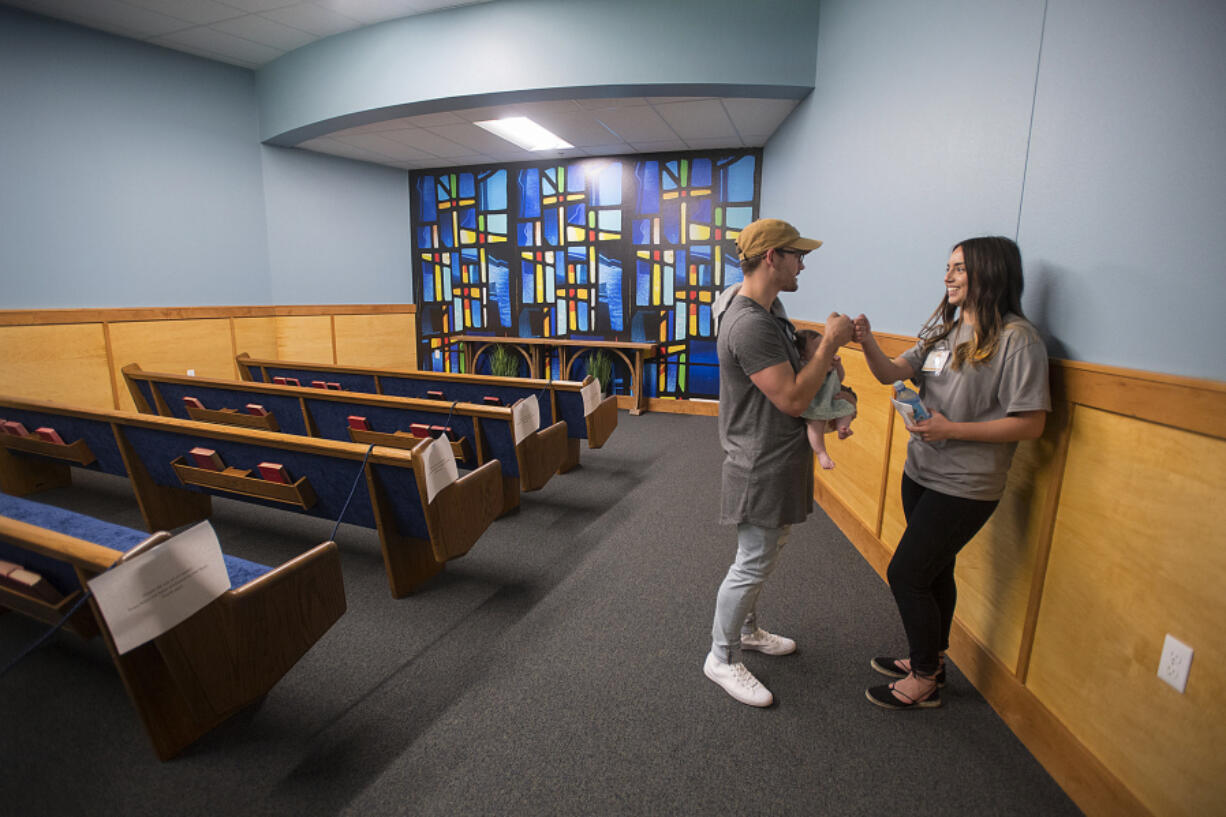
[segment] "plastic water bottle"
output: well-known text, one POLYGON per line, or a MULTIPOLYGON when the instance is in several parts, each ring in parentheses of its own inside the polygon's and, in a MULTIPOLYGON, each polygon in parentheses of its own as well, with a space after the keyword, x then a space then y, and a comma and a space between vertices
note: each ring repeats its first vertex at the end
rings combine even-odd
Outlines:
POLYGON ((932 416, 922 403, 918 394, 912 389, 907 386, 903 381, 899 380, 894 382, 893 387, 895 391, 895 398, 898 402, 911 406, 915 421, 920 421, 928 419, 932 416))

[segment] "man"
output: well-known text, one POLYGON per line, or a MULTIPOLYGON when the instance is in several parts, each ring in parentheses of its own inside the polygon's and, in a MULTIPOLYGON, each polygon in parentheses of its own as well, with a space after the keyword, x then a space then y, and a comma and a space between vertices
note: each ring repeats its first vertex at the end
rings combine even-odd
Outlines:
POLYGON ((704 673, 738 701, 755 706, 769 706, 774 697, 741 663, 741 649, 782 656, 796 650, 795 641, 758 628, 755 611, 758 595, 788 537, 791 524, 803 521, 811 510, 813 490, 812 454, 800 416, 818 391, 839 347, 851 340, 854 327, 848 317, 834 313, 829 316, 818 352, 802 367, 789 321, 771 312, 778 293, 796 291, 804 255, 822 245, 820 241, 801 237, 793 226, 778 219, 761 219, 745 227, 737 241, 744 277, 739 293, 730 301, 719 325, 720 398, 719 423, 721 442, 726 455, 723 467, 721 523, 738 525, 737 555, 718 591, 710 651, 704 664, 704 673))

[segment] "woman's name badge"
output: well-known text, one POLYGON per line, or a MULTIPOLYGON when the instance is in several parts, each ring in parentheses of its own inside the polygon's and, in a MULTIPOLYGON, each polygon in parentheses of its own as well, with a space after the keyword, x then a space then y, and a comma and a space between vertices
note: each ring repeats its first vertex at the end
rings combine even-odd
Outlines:
POLYGON ((933 349, 928 354, 922 368, 923 372, 929 374, 939 374, 943 373, 950 358, 950 350, 946 349, 933 349))

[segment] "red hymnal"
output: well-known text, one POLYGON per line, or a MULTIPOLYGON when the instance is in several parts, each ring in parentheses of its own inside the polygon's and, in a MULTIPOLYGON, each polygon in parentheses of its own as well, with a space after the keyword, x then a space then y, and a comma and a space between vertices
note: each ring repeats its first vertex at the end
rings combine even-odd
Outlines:
POLYGON ((327 388, 326 382, 322 380, 314 380, 311 384, 312 387, 323 389, 327 388))
POLYGON ((2 425, 4 432, 16 436, 29 436, 29 433, 22 423, 15 421, 3 421, 2 425))
POLYGON ((326 388, 332 390, 342 390, 339 382, 334 382, 330 381, 326 383, 326 388))
POLYGON ((428 399, 433 399, 440 400, 445 399, 443 391, 433 390, 429 390, 426 394, 428 399))
POLYGON ((487 396, 483 397, 484 404, 499 406, 503 404, 500 398, 495 396, 487 396))
POLYGON ((273 376, 273 384, 287 385, 287 379, 283 376, 273 376))
POLYGON ((203 409, 205 408, 199 399, 191 396, 184 396, 183 399, 184 404, 189 407, 194 407, 198 409, 203 409))
POLYGON ((251 403, 246 405, 246 411, 250 414, 260 416, 265 416, 269 413, 261 404, 251 403))
POLYGON ((363 430, 370 430, 370 428, 366 418, 362 416, 352 415, 347 418, 349 427, 354 429, 363 430))
POLYGON ((452 439, 451 429, 450 427, 438 425, 430 425, 430 436, 434 437, 445 436, 449 439, 452 439))
POLYGON ((204 469, 220 471, 225 469, 225 465, 220 456, 214 450, 201 447, 196 447, 190 450, 190 454, 198 467, 204 469))
POLYGON ((412 423, 409 428, 410 433, 412 436, 425 438, 430 436, 430 428, 428 425, 419 423, 412 423))
POLYGON ((41 427, 36 429, 36 435, 45 441, 61 445, 65 445, 65 443, 57 432, 53 428, 47 427, 41 427))
POLYGON ((262 462, 258 465, 258 469, 261 475, 265 480, 289 484, 291 481, 287 469, 281 463, 266 462, 262 462))
POLYGON ((301 386, 299 379, 294 377, 286 377, 285 380, 286 384, 296 386, 301 386))
POLYGON ((15 570, 20 569, 20 566, 15 563, 3 560, 0 560, 0 577, 5 577, 15 570))

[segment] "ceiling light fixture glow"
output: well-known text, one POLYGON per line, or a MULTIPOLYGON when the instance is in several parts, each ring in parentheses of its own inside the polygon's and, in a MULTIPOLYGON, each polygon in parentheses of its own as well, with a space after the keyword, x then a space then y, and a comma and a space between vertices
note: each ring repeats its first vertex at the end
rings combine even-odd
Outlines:
POLYGON ((571 144, 557 136, 529 118, 521 116, 474 122, 474 124, 526 150, 533 151, 574 148, 571 144))

